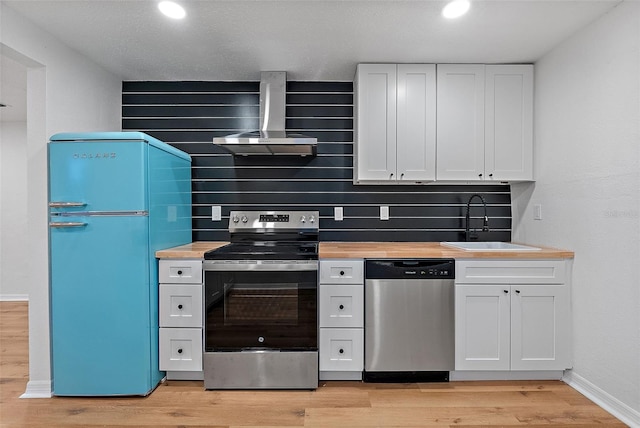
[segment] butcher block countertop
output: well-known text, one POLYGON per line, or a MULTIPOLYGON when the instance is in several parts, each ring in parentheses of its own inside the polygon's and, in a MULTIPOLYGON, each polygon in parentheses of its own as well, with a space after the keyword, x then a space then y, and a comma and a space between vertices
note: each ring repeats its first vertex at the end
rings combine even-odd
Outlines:
POLYGON ((574 252, 538 246, 542 250, 532 251, 466 251, 444 246, 437 242, 321 242, 319 246, 319 258, 326 258, 449 258, 460 259, 479 258, 488 259, 492 258, 499 259, 559 259, 574 258, 574 252))
MULTIPOLYGON (((446 258, 463 259, 478 258, 489 259, 493 258, 502 259, 565 259, 575 257, 572 251, 536 246, 542 249, 538 251, 466 251, 440 245, 440 242, 319 242, 319 258, 446 258)), ((162 259, 187 258, 203 258, 205 252, 228 244, 228 242, 218 242, 198 241, 172 248, 156 251, 156 257, 162 259)))
POLYGON ((198 241, 192 243, 157 251, 155 254, 156 258, 163 259, 190 258, 201 259, 204 257, 204 253, 210 250, 216 249, 229 243, 227 242, 198 241))

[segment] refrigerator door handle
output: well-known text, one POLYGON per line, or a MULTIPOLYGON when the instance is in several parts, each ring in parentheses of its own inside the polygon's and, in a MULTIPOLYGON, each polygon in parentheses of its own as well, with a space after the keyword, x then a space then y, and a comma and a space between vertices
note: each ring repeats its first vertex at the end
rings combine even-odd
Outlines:
POLYGON ((49 207, 52 208, 66 208, 79 207, 83 207, 87 205, 86 203, 82 202, 49 202, 49 207))
POLYGON ((87 223, 83 222, 50 222, 48 227, 57 228, 64 228, 79 227, 83 227, 87 226, 87 223))

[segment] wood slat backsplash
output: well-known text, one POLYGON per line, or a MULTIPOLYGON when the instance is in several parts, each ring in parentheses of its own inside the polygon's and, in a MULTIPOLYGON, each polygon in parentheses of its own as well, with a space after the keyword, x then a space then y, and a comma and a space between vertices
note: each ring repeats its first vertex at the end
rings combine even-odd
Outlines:
MULTIPOLYGON (((308 158, 287 156, 271 157, 234 157, 212 143, 213 137, 258 129, 259 123, 259 82, 208 82, 123 81, 122 106, 122 130, 142 131, 192 155, 193 223, 193 241, 228 240, 228 219, 230 210, 318 210, 320 214, 321 241, 454 241, 463 239, 466 202, 472 194, 481 193, 488 203, 490 239, 508 241, 511 236, 510 189, 508 185, 353 185, 353 82, 287 82, 286 127, 290 130, 318 138, 317 156, 308 158), (222 205, 222 221, 211 221, 211 205, 222 205), (382 204, 390 207, 390 221, 379 220, 379 208, 382 204), (333 220, 334 206, 344 207, 344 221, 333 220)), ((483 211, 476 199, 472 205, 472 226, 481 227, 483 211)))

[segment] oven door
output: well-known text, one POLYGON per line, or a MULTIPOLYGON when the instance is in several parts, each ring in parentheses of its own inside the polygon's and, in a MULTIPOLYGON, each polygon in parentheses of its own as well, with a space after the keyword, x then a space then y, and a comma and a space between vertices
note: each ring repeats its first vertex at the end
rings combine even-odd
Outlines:
POLYGON ((236 262, 207 260, 204 264, 205 277, 204 296, 204 352, 242 351, 253 350, 304 351, 317 350, 317 261, 293 262, 236 262))

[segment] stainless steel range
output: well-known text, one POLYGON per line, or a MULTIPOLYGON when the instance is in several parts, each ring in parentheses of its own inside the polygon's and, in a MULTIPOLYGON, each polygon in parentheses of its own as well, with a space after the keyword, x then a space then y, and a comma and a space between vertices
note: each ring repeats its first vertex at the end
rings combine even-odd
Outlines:
POLYGON ((313 389, 318 387, 317 287, 319 214, 315 211, 286 212, 282 211, 250 212, 231 211, 229 220, 230 244, 205 254, 204 269, 205 276, 204 297, 204 389, 313 389))

